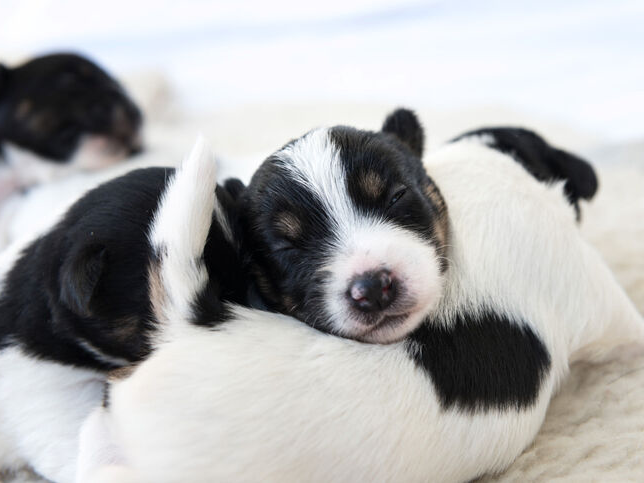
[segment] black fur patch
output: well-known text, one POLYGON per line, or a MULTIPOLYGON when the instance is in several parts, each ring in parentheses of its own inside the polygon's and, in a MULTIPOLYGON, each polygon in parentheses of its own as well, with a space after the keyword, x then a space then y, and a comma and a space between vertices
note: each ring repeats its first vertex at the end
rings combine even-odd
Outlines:
POLYGON ((228 318, 228 314, 225 303, 233 303, 247 305, 247 295, 249 284, 248 278, 245 273, 243 255, 240 250, 241 240, 239 235, 241 231, 237 200, 244 190, 243 184, 238 180, 230 180, 233 184, 226 182, 224 188, 218 186, 216 190, 217 199, 227 217, 228 222, 235 239, 232 243, 226 239, 223 231, 214 217, 211 226, 203 255, 203 259, 208 271, 209 279, 207 284, 201 292, 197 294, 192 306, 194 317, 192 322, 198 325, 212 327, 228 318))
POLYGON ((292 314, 313 326, 321 328, 325 327, 323 284, 318 269, 325 262, 328 251, 334 240, 331 221, 326 209, 315 193, 298 183, 294 183, 277 158, 272 157, 265 161, 255 174, 242 201, 242 223, 245 247, 243 251, 249 254, 250 270, 254 278, 254 286, 272 309, 292 314), (300 221, 302 235, 295 240, 287 239, 275 224, 277 215, 285 212, 289 213, 300 221))
MULTIPOLYGON (((6 276, 0 303, 0 349, 10 344, 20 346, 29 354, 67 364, 104 370, 116 368, 120 363, 109 362, 111 358, 137 363, 150 352, 149 339, 158 322, 154 317, 151 304, 149 276, 150 266, 160 262, 148 239, 149 230, 161 196, 174 171, 170 168, 149 168, 134 171, 91 190, 71 207, 60 222, 47 233, 27 247, 6 276)), ((225 317, 223 302, 228 301, 244 304, 248 286, 238 245, 226 239, 214 217, 203 256, 210 278, 203 292, 195 295, 195 324, 212 325, 225 317)), ((218 186, 217 196, 227 214, 233 232, 239 232, 235 202, 227 191, 218 186)))
POLYGON ((408 351, 419 367, 428 373, 435 387, 444 409, 456 407, 462 410, 473 412, 491 409, 525 409, 536 401, 542 382, 550 366, 550 355, 539 337, 524 323, 488 310, 477 316, 473 317, 462 314, 455 319, 450 327, 446 328, 437 322, 427 321, 409 337, 408 351))
POLYGON ((79 366, 109 369, 114 367, 80 346, 78 340, 85 341, 103 353, 113 357, 133 361, 139 360, 149 352, 148 336, 153 324, 148 289, 148 268, 151 250, 147 237, 147 232, 161 195, 173 169, 150 168, 134 171, 91 190, 71 207, 61 221, 46 234, 28 246, 5 278, 0 304, 0 341, 18 343, 25 351, 36 356, 79 366))
POLYGON ((354 205, 368 217, 381 217, 399 226, 409 229, 429 241, 441 245, 435 238, 435 224, 447 222, 426 194, 427 187, 434 183, 427 175, 419 159, 402 149, 400 143, 380 133, 370 133, 347 127, 334 127, 330 134, 340 153, 346 175, 348 192, 354 205), (379 177, 384 188, 378 197, 365 196, 361 184, 366 173, 374 173, 379 177), (390 204, 396 195, 397 202, 390 204))
POLYGON ((411 110, 399 108, 390 114, 386 119, 381 130, 386 133, 392 134, 397 137, 400 141, 408 147, 414 155, 421 158, 424 148, 424 131, 417 117, 411 110))
POLYGON ((494 128, 485 128, 469 132, 457 137, 454 141, 471 136, 487 136, 494 141, 488 146, 511 156, 538 180, 547 182, 561 180, 565 181, 564 189, 569 201, 574 207, 579 218, 580 214, 578 201, 582 199, 591 200, 598 188, 598 181, 595 171, 588 162, 568 152, 556 148, 550 145, 541 137, 534 132, 521 128, 498 127, 494 128))
POLYGON ((54 54, 38 57, 13 69, 0 69, 0 142, 5 141, 15 144, 53 162, 65 163, 73 156, 83 135, 99 135, 109 138, 116 148, 132 153, 140 150, 138 135, 142 122, 141 112, 125 92, 119 83, 97 65, 86 58, 73 54, 54 54))

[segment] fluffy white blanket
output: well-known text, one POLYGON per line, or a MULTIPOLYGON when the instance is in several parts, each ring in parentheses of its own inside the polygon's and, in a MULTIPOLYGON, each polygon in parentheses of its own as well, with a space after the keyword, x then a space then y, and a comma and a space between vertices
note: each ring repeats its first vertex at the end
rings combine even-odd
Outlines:
MULTIPOLYGON (((642 481, 644 475, 644 349, 620 354, 616 360, 602 365, 577 364, 551 404, 546 420, 536 440, 504 474, 485 477, 482 481, 642 481)), ((503 110, 490 110, 462 113, 421 112, 428 128, 431 145, 463 130, 491 124, 520 124, 537 130, 562 147, 580 152, 598 167, 601 186, 597 198, 589 205, 583 207, 582 231, 608 261, 616 276, 640 310, 644 313, 644 143, 590 150, 592 138, 563 126, 556 126, 503 110)), ((287 141, 315 126, 342 123, 376 129, 388 108, 369 106, 310 106, 304 107, 270 106, 241 107, 233 111, 215 113, 204 117, 182 117, 165 102, 165 90, 158 85, 155 89, 146 88, 149 126, 148 137, 151 152, 140 164, 176 164, 200 129, 213 140, 216 149, 224 156, 221 166, 222 173, 248 178, 260 160, 287 141)), ((34 228, 43 217, 42 206, 59 204, 59 208, 102 176, 69 182, 71 189, 49 191, 27 209, 16 211, 4 227, 15 236, 34 228)), ((0 474, 0 480, 39 481, 32 474, 22 472, 13 476, 0 474)))

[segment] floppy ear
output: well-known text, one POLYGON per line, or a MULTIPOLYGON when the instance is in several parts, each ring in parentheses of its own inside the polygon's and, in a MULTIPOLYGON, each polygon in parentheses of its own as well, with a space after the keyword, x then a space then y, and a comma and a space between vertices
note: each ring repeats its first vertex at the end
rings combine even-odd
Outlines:
POLYGON ((419 158, 422 156, 424 145, 424 131, 417 117, 413 111, 403 108, 399 108, 390 114, 385 120, 382 129, 383 132, 389 133, 395 136, 402 142, 419 158))
POLYGON ((589 200, 595 195, 598 188, 598 182, 596 174, 592 166, 584 160, 566 151, 554 148, 552 154, 556 161, 556 168, 561 177, 566 180, 564 187, 566 193, 571 202, 576 202, 579 198, 589 200))
POLYGON ((62 265, 59 278, 60 288, 60 301, 77 314, 86 317, 92 317, 91 303, 98 284, 105 270, 107 259, 106 248, 102 245, 88 245, 71 254, 62 265))

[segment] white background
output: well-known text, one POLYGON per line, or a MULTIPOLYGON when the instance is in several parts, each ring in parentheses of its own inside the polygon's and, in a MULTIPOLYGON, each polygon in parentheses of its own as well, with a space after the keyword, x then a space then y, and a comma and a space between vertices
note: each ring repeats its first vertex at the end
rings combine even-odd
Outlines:
POLYGON ((227 2, 211 2, 200 0, 109 1, 0 0, 0 59, 10 61, 27 55, 60 49, 70 49, 85 52, 115 72, 159 70, 168 75, 184 105, 199 110, 253 103, 294 103, 307 101, 366 102, 434 106, 443 110, 479 106, 506 106, 578 127, 612 141, 644 138, 644 1, 477 1, 432 1, 426 2, 378 0, 304 2, 279 0, 242 0, 227 2))

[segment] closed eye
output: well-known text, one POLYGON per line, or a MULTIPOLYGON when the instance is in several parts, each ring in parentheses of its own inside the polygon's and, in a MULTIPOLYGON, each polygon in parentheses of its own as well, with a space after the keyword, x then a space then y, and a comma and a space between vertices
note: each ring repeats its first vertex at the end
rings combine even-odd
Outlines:
POLYGON ((389 209, 390 208, 402 198, 405 194, 407 190, 406 186, 405 188, 400 189, 394 194, 389 203, 388 208, 389 209))
POLYGON ((290 242, 286 240, 282 240, 274 244, 272 252, 277 253, 283 253, 297 250, 297 247, 296 247, 290 242))

